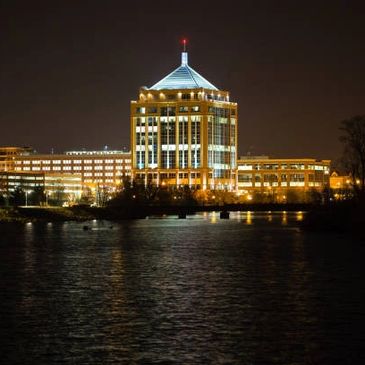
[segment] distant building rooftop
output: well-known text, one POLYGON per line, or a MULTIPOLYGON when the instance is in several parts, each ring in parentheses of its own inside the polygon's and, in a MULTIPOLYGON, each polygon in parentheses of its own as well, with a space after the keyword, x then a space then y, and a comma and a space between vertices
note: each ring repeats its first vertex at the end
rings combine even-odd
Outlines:
POLYGON ((66 151, 65 154, 68 155, 106 155, 119 154, 123 154, 130 153, 130 151, 122 150, 109 150, 103 149, 105 150, 100 150, 92 151, 86 150, 70 151, 66 151))

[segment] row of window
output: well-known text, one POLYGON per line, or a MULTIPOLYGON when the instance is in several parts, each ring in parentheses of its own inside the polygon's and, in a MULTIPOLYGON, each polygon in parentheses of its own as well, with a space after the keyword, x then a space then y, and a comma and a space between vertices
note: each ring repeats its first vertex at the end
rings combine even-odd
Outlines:
POLYGON ((322 187, 326 184, 323 182, 309 182, 308 181, 307 186, 305 182, 275 182, 271 184, 266 182, 243 182, 239 184, 239 188, 241 191, 243 187, 244 188, 255 187, 255 188, 262 187, 269 188, 282 187, 286 188, 287 187, 306 187, 304 186, 313 187, 322 187))
MULTIPOLYGON (((264 175, 256 174, 255 175, 249 174, 238 174, 238 182, 260 182, 262 181, 271 183, 272 182, 279 182, 279 174, 262 174, 264 175)), ((285 182, 289 181, 292 182, 305 182, 305 173, 299 173, 297 174, 280 174, 280 181, 285 182)), ((323 175, 315 174, 308 174, 308 181, 324 181, 323 175)))
MULTIPOLYGON (((252 165, 244 164, 240 164, 238 167, 239 170, 277 170, 281 169, 282 170, 305 170, 307 165, 303 164, 290 164, 282 163, 280 164, 250 164, 252 165)), ((329 166, 317 165, 308 165, 307 169, 312 170, 324 171, 328 171, 329 170, 329 166)))
POLYGON ((111 176, 111 177, 115 175, 112 173, 105 173, 99 172, 97 173, 86 173, 82 174, 86 177, 87 175, 88 177, 91 176, 111 176))
MULTIPOLYGON (((186 105, 182 105, 178 107, 162 107, 158 108, 157 106, 145 107, 137 107, 135 111, 136 114, 158 114, 162 116, 175 116, 177 112, 180 113, 196 112, 200 112, 201 110, 199 105, 192 105, 194 106, 186 105)), ((236 115, 236 109, 222 108, 210 106, 208 108, 208 113, 211 113, 220 117, 228 118, 236 115)))
POLYGON ((100 160, 102 159, 98 160, 31 160, 15 161, 15 164, 18 165, 22 164, 27 165, 31 164, 35 165, 42 164, 54 164, 58 165, 62 164, 66 165, 73 164, 93 164, 91 163, 97 164, 110 163, 108 164, 119 163, 124 163, 126 164, 131 163, 131 159, 115 159, 117 160, 110 159, 100 160))
POLYGON ((130 165, 108 166, 102 166, 98 165, 100 166, 51 166, 53 167, 48 166, 36 167, 37 166, 27 167, 28 166, 22 167, 15 167, 16 172, 17 171, 76 171, 97 170, 130 170, 131 166, 130 165))
MULTIPOLYGON (((188 179, 189 177, 189 173, 177 173, 179 174, 173 173, 160 173, 159 176, 160 180, 176 179, 177 177, 180 179, 188 179)), ((190 174, 190 178, 193 179, 200 178, 200 173, 197 173, 193 172, 191 173, 190 174)), ((149 174, 147 175, 149 179, 152 179, 157 180, 158 178, 158 174, 156 173, 154 174, 149 174)), ((145 178, 145 174, 141 173, 137 173, 136 175, 136 179, 143 179, 145 178)))
MULTIPOLYGON (((218 94, 205 94, 200 92, 198 93, 183 93, 179 92, 175 94, 166 94, 162 93, 158 94, 158 98, 161 100, 206 100, 229 101, 229 95, 225 96, 218 94)), ((146 97, 144 93, 140 94, 140 100, 145 100, 147 96, 147 100, 153 100, 157 99, 157 95, 152 95, 154 94, 148 93, 146 97)))

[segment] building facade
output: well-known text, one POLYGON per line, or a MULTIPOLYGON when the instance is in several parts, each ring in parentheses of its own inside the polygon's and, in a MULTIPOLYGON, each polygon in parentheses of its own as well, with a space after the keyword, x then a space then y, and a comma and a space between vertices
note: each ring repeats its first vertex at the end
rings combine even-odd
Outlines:
POLYGON ((133 178, 159 185, 169 185, 175 186, 188 185, 193 188, 208 189, 223 189, 233 191, 236 187, 237 147, 237 104, 229 101, 229 91, 221 91, 195 71, 188 64, 188 53, 182 52, 181 66, 151 87, 140 89, 138 100, 131 102, 131 136, 132 170, 133 178))
POLYGON ((330 160, 320 160, 307 158, 303 159, 276 159, 265 156, 245 156, 238 159, 237 176, 238 193, 241 195, 246 195, 248 200, 252 199, 252 194, 257 193, 269 195, 276 198, 274 200, 282 202, 286 201, 290 192, 305 193, 311 191, 321 191, 325 188, 329 188, 330 168, 330 160))
POLYGON ((62 154, 36 154, 31 148, 3 147, 0 151, 0 193, 13 193, 18 188, 27 194, 39 188, 43 189, 47 199, 62 200, 72 202, 78 201, 82 195, 95 199, 99 196, 111 193, 122 183, 123 179, 131 176, 131 153, 119 150, 83 151, 69 151, 62 154))
POLYGON ((6 147, 0 147, 0 172, 3 171, 10 171, 14 170, 14 158, 17 156, 24 155, 28 155, 32 153, 34 151, 29 147, 10 147, 4 146, 6 147))
POLYGON ((80 176, 82 184, 89 187, 104 186, 115 187, 121 183, 123 178, 131 175, 131 156, 130 152, 106 150, 100 151, 69 151, 62 154, 40 154, 18 155, 13 158, 14 171, 33 172, 43 172, 49 174, 67 174, 65 175, 75 174, 80 176))
POLYGON ((13 193, 19 188, 25 195, 25 199, 30 194, 34 192, 38 189, 43 192, 47 202, 49 200, 61 200, 69 203, 78 201, 81 197, 82 191, 81 175, 77 174, 71 174, 43 172, 39 171, 35 172, 27 171, 2 171, 0 174, 0 193, 4 193, 8 196, 13 193))

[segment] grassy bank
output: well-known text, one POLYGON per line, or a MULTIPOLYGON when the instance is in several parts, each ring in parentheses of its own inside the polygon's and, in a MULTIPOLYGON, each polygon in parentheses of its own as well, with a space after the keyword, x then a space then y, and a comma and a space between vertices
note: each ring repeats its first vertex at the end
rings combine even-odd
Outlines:
POLYGON ((58 221, 79 220, 83 220, 94 219, 93 215, 86 211, 82 209, 65 208, 57 207, 17 207, 13 208, 4 208, 0 209, 0 222, 35 222, 40 221, 53 222, 58 221))

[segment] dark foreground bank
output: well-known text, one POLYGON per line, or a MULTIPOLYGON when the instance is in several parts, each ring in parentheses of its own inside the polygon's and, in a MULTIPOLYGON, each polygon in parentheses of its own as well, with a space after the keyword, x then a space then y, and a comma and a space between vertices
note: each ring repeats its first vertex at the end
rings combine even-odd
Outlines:
POLYGON ((352 201, 345 202, 335 203, 323 206, 319 206, 314 209, 309 209, 302 224, 303 229, 311 231, 322 231, 345 232, 364 235, 365 219, 365 205, 358 202, 352 201))

